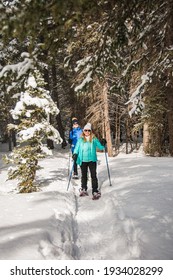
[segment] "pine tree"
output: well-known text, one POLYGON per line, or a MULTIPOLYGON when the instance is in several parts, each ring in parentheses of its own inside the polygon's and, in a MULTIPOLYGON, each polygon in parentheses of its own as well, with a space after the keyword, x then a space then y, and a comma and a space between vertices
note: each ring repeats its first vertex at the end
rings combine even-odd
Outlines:
POLYGON ((17 103, 15 107, 11 112, 12 116, 16 123, 8 126, 9 130, 14 129, 17 133, 17 137, 18 145, 13 151, 10 156, 5 158, 8 164, 9 163, 15 164, 15 167, 9 168, 8 177, 10 179, 19 179, 18 187, 20 193, 26 193, 36 191, 38 190, 38 186, 36 184, 35 179, 36 171, 41 167, 37 164, 39 159, 51 154, 51 152, 45 145, 46 139, 50 139, 56 141, 57 143, 61 143, 61 139, 59 133, 49 122, 49 118, 50 114, 58 115, 59 111, 55 104, 51 98, 48 91, 44 89, 45 83, 38 70, 34 70, 33 74, 30 74, 25 84, 25 91, 21 92, 20 99, 17 103))

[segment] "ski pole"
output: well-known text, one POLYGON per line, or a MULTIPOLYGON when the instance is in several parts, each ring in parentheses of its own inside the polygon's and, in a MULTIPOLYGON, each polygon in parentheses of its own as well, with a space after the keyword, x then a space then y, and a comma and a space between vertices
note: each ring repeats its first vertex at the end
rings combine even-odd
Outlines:
POLYGON ((69 156, 68 169, 68 177, 70 173, 70 168, 71 154, 71 149, 69 152, 69 156))
POLYGON ((108 162, 107 154, 106 151, 106 147, 105 150, 105 156, 107 167, 108 176, 109 180, 110 186, 112 186, 110 175, 109 167, 108 162))
POLYGON ((71 180, 74 167, 74 160, 73 162, 70 174, 68 183, 67 190, 68 191, 70 184, 70 182, 71 180))

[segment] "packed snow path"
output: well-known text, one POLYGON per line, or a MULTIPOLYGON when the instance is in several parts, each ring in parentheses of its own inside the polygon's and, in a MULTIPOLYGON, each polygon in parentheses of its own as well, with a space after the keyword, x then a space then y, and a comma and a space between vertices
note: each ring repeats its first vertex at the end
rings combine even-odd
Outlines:
POLYGON ((68 154, 65 150, 64 154, 55 151, 53 156, 40 162, 44 168, 39 171, 37 177, 41 189, 39 193, 25 194, 14 194, 15 181, 6 181, 7 167, 1 166, 0 178, 1 182, 0 193, 0 259, 69 259, 73 260, 98 259, 173 259, 173 214, 172 210, 173 192, 172 184, 173 180, 172 168, 173 158, 153 158, 145 157, 140 153, 129 155, 122 155, 115 158, 109 158, 112 186, 109 185, 104 153, 99 153, 98 177, 102 195, 100 200, 92 201, 91 196, 91 181, 88 186, 89 192, 89 197, 79 197, 80 180, 72 180, 67 192, 68 176, 68 154))
POLYGON ((78 199, 78 211, 76 214, 76 219, 78 227, 77 230, 77 236, 78 236, 76 244, 78 249, 78 255, 79 259, 122 259, 126 258, 131 259, 140 257, 140 253, 138 243, 138 232, 134 225, 132 220, 125 216, 124 211, 118 203, 118 199, 116 194, 111 194, 111 191, 106 194, 105 201, 103 196, 99 201, 93 201, 88 197, 78 199))

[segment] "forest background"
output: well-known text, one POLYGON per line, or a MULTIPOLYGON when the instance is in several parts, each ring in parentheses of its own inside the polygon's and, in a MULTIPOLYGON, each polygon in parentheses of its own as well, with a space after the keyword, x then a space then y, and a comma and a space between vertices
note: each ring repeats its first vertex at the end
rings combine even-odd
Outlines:
MULTIPOLYGON (((0 5, 1 24, 0 41, 0 94, 1 98, 0 107, 0 133, 2 142, 9 142, 9 150, 13 150, 16 145, 16 135, 34 119, 31 111, 35 110, 32 103, 25 110, 25 117, 18 115, 17 122, 12 113, 26 88, 26 84, 31 75, 41 82, 38 90, 29 89, 32 97, 39 97, 41 85, 49 94, 58 109, 53 108, 53 114, 50 107, 48 112, 50 124, 59 131, 62 142, 62 149, 66 146, 72 117, 78 117, 81 127, 87 122, 91 122, 95 133, 99 138, 104 137, 107 141, 108 156, 118 155, 121 142, 126 142, 126 153, 131 152, 134 147, 138 147, 142 138, 144 152, 151 156, 173 156, 173 73, 172 69, 173 59, 173 0, 156 1, 124 0, 99 1, 93 0, 47 0, 12 0, 7 1, 1 0, 0 5), (22 121, 24 126, 18 126, 22 121)), ((50 149, 54 149, 54 143, 52 138, 47 136, 47 144, 50 149)), ((39 122, 41 113, 37 111, 35 118, 39 122)), ((49 135, 55 132, 49 131, 49 135)))

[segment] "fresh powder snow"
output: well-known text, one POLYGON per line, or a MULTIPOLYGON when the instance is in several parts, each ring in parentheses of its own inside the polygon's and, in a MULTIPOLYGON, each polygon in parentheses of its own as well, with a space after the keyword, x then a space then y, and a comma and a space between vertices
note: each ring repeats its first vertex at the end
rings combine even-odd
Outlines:
POLYGON ((91 194, 91 183, 90 178, 88 183, 89 197, 79 197, 80 180, 72 179, 68 190, 67 189, 72 160, 67 147, 64 151, 58 144, 51 155, 39 161, 42 169, 37 172, 37 182, 41 188, 38 193, 19 194, 16 189, 17 181, 13 180, 7 181, 7 173, 8 167, 3 163, 2 158, 6 151, 6 144, 0 144, 0 218, 0 260, 7 260, 133 260, 173 260, 173 213, 172 209, 173 201, 173 157, 146 157, 141 150, 128 154, 122 151, 118 156, 108 159, 112 185, 110 187, 104 151, 98 154, 98 179, 102 195, 99 200, 93 201, 91 194))

